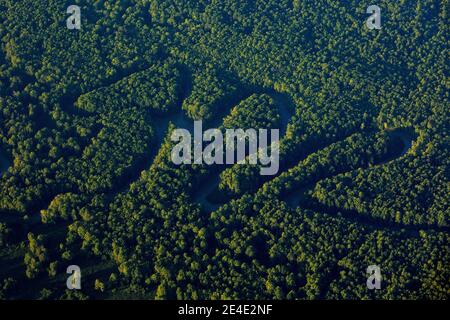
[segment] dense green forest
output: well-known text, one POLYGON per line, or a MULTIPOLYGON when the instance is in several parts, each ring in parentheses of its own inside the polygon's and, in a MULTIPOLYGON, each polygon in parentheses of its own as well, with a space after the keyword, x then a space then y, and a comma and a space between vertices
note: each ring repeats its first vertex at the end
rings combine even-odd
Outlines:
POLYGON ((368 2, 324 0, 0 0, 0 299, 448 299, 450 295, 450 196, 449 31, 449 0, 376 1, 382 12, 382 29, 369 30, 366 25, 368 2), (171 131, 178 127, 191 129, 194 120, 201 120, 210 128, 280 128, 280 170, 276 176, 259 176, 259 165, 174 165, 171 160, 171 131), (67 266, 78 265, 82 271, 81 290, 66 289, 67 266), (381 290, 368 290, 366 268, 378 264, 382 275, 381 290), (66 26, 68 5, 81 7, 81 30, 69 30, 66 26))

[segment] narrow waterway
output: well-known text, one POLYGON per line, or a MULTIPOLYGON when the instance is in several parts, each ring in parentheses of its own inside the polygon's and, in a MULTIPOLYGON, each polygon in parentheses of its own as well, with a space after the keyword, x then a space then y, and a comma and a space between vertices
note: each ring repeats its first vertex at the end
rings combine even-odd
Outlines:
MULTIPOLYGON (((412 147, 412 143, 414 139, 414 135, 407 130, 397 129, 390 132, 391 137, 399 139, 401 143, 395 146, 397 148, 392 151, 381 160, 374 164, 373 166, 378 166, 386 164, 399 158, 406 154, 410 149, 412 147)), ((307 191, 313 189, 315 185, 318 181, 308 184, 287 195, 283 199, 290 207, 294 208, 303 205, 304 207, 306 200, 305 200, 307 191)), ((350 171, 345 169, 340 172, 332 176, 343 174, 350 171)))
MULTIPOLYGON (((200 185, 195 194, 194 198, 195 202, 199 203, 205 211, 210 212, 217 210, 222 204, 218 203, 213 203, 208 200, 208 196, 212 193, 216 191, 220 181, 219 174, 211 176, 200 185)), ((392 151, 384 158, 376 163, 375 166, 383 165, 399 158, 406 154, 412 146, 414 135, 407 130, 399 129, 390 132, 391 137, 400 139, 400 143, 396 145, 397 149, 392 151)), ((295 208, 300 206, 307 207, 310 200, 306 195, 307 192, 315 186, 315 183, 311 183, 291 193, 282 199, 292 208, 295 208)), ((284 97, 278 95, 277 102, 283 125, 286 126, 290 118, 291 118, 292 110, 288 109, 290 105, 281 103, 279 102, 284 100, 284 97)), ((334 211, 331 208, 327 211, 334 211)), ((358 219, 363 219, 365 218, 358 217, 358 219)), ((351 215, 346 212, 347 216, 351 215)), ((339 212, 344 210, 336 210, 339 212)), ((340 173, 345 173, 345 169, 344 171, 340 173)))
MULTIPOLYGON (((133 181, 138 178, 139 172, 149 167, 148 162, 152 163, 159 149, 157 146, 161 146, 163 141, 167 134, 169 122, 173 123, 176 128, 183 128, 193 132, 193 120, 189 118, 181 107, 183 101, 189 93, 189 81, 183 81, 183 93, 175 109, 175 113, 169 114, 162 116, 153 116, 155 133, 154 144, 156 148, 148 158, 143 160, 141 164, 136 166, 135 174, 130 174, 128 180, 133 181)), ((270 95, 274 101, 279 113, 281 122, 280 134, 282 138, 286 133, 288 124, 295 112, 295 107, 293 101, 289 95, 261 88, 255 88, 240 97, 242 101, 253 93, 266 94, 270 95)), ((211 194, 218 191, 218 186, 220 182, 220 173, 223 168, 209 175, 196 187, 193 196, 193 201, 201 205, 204 211, 210 212, 218 209, 223 204, 219 203, 212 203, 209 198, 211 194)), ((395 150, 375 165, 382 165, 399 158, 407 153, 411 148, 413 139, 413 135, 406 130, 394 130, 390 132, 392 136, 398 138, 401 142, 398 146, 398 150, 395 150)), ((305 192, 314 187, 315 183, 302 188, 288 195, 284 200, 293 208, 300 206, 305 198, 305 192)), ((240 98, 235 97, 217 113, 213 120, 206 124, 204 130, 212 126, 220 126, 222 119, 239 101, 233 101, 240 98)), ((10 165, 8 158, 4 152, 0 149, 0 174, 6 171, 10 165)), ((76 111, 70 103, 72 112, 76 111)))
MULTIPOLYGON (((216 210, 223 204, 219 203, 214 203, 209 200, 210 195, 215 192, 218 192, 218 186, 220 182, 220 173, 223 169, 209 176, 197 187, 193 198, 194 202, 199 203, 206 212, 211 212, 216 210)), ((281 125, 280 132, 280 139, 286 134, 288 124, 295 112, 295 106, 290 96, 286 94, 271 91, 271 92, 262 91, 257 93, 266 93, 273 99, 278 112, 280 116, 280 121, 281 125)))

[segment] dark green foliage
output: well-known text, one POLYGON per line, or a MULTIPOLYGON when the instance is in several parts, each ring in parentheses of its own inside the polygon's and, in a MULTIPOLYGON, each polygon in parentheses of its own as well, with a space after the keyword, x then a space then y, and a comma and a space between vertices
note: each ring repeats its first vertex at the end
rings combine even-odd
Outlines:
POLYGON ((4 0, 0 6, 0 231, 0 298, 63 299, 113 298, 200 299, 448 299, 449 295, 449 131, 448 49, 448 1, 379 1, 383 14, 381 31, 365 28, 366 4, 360 1, 300 0, 217 1, 155 0, 79 1, 82 11, 82 29, 76 31, 65 28, 67 1, 4 0), (276 177, 260 177, 258 165, 209 166, 174 165, 169 158, 173 144, 169 135, 175 127, 190 128, 193 119, 204 119, 209 127, 281 128, 280 172, 276 177), (65 290, 66 267, 72 264, 83 268, 82 291, 65 290), (375 263, 381 267, 383 276, 382 290, 370 291, 366 289, 366 267, 375 263))

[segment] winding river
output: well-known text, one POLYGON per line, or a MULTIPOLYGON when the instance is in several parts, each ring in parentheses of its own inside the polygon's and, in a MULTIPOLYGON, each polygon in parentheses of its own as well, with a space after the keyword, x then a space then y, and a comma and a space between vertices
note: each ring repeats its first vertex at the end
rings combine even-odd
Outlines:
MULTIPOLYGON (((187 116, 184 110, 181 110, 181 103, 175 114, 154 117, 155 122, 159 125, 155 126, 156 144, 161 146, 167 134, 168 126, 169 122, 172 122, 176 128, 186 129, 192 133, 194 121, 187 116)), ((290 97, 286 94, 261 89, 254 92, 249 92, 240 100, 243 101, 253 93, 264 94, 268 94, 273 100, 278 109, 281 122, 280 133, 282 137, 286 132, 287 126, 294 113, 295 109, 294 105, 290 97)), ((220 205, 209 201, 208 196, 216 190, 220 182, 220 171, 210 175, 197 186, 193 199, 194 202, 201 204, 203 209, 210 212, 216 210, 220 205)), ((220 126, 222 118, 218 116, 204 124, 203 131, 213 126, 220 126)), ((219 111, 221 115, 226 116, 229 112, 239 102, 231 102, 235 99, 230 99, 230 102, 219 111)), ((153 160, 156 155, 158 148, 152 156, 153 160)))
MULTIPOLYGON (((190 92, 188 82, 184 82, 183 87, 183 93, 174 113, 162 116, 154 116, 155 126, 155 148, 151 155, 145 161, 147 165, 143 164, 136 169, 136 176, 132 175, 128 177, 131 182, 138 178, 138 173, 148 167, 148 159, 152 163, 159 149, 157 146, 161 146, 167 134, 169 122, 172 122, 176 128, 183 128, 193 132, 193 120, 189 118, 181 107, 183 101, 190 92)), ((254 90, 250 89, 245 96, 241 97, 241 102, 254 93, 261 94, 267 94, 272 97, 278 109, 281 121, 281 138, 285 135, 288 124, 295 112, 295 107, 293 101, 289 95, 261 88, 254 88, 254 90)), ((218 190, 221 169, 216 171, 204 178, 204 180, 195 187, 195 191, 192 197, 193 202, 200 204, 202 208, 205 212, 211 212, 216 210, 224 204, 218 203, 213 203, 209 200, 209 196, 218 190)), ((389 132, 401 141, 397 149, 393 151, 387 156, 374 165, 382 165, 395 160, 406 154, 411 148, 414 137, 409 131, 400 129, 389 132)), ((308 208, 309 205, 313 205, 305 194, 316 185, 312 183, 282 198, 291 208, 302 207, 308 208)), ((219 113, 215 116, 213 120, 203 124, 206 131, 209 127, 219 127, 223 118, 232 108, 239 103, 230 98, 228 103, 222 107, 219 113)), ((0 149, 0 173, 6 171, 9 165, 8 159, 0 149)), ((324 213, 331 213, 342 212, 339 208, 315 208, 324 213)), ((349 213, 343 212, 349 219, 366 219, 360 215, 349 211, 349 213)), ((361 221, 370 224, 381 224, 384 222, 373 222, 371 218, 367 217, 368 221, 361 221)), ((124 183, 124 186, 129 184, 124 183)))
MULTIPOLYGON (((197 187, 193 197, 193 201, 200 204, 205 211, 211 212, 217 210, 222 204, 218 203, 214 203, 208 200, 210 195, 218 190, 218 186, 220 182, 220 175, 221 171, 212 174, 197 187)), ((273 91, 259 90, 255 93, 267 94, 272 98, 278 110, 280 117, 281 126, 280 131, 280 137, 284 136, 286 132, 288 124, 295 112, 295 107, 289 95, 273 91)), ((232 108, 226 108, 227 111, 232 108)))
MULTIPOLYGON (((391 137, 398 138, 402 144, 397 145, 395 150, 393 150, 390 154, 385 156, 382 160, 377 162, 372 165, 372 167, 383 165, 395 160, 401 157, 407 153, 410 149, 412 147, 412 143, 414 139, 414 135, 406 130, 401 129, 397 129, 390 132, 391 137)), ((315 181, 317 182, 310 183, 294 191, 283 197, 283 199, 290 207, 294 208, 305 204, 305 196, 306 192, 314 188, 315 184, 319 181, 315 181)), ((336 174, 334 176, 348 172, 354 170, 344 171, 336 174)))
MULTIPOLYGON (((210 212, 215 211, 223 205, 222 203, 214 203, 208 200, 209 196, 214 192, 217 192, 218 186, 220 182, 220 172, 210 176, 197 188, 193 198, 195 202, 200 204, 205 211, 210 212)), ((391 137, 399 138, 400 142, 393 151, 380 161, 374 164, 374 166, 378 166, 386 164, 403 156, 411 149, 414 138, 414 134, 405 129, 397 129, 390 132, 391 137)), ((285 95, 277 93, 270 96, 275 100, 279 110, 282 126, 282 133, 285 133, 287 125, 292 116, 293 110, 285 95)), ((311 183, 289 194, 281 199, 294 209, 299 206, 308 207, 307 202, 309 201, 305 196, 306 192, 315 187, 315 183, 311 183)), ((323 212, 327 209, 330 209, 327 211, 343 211, 339 209, 325 208, 321 208, 323 212)), ((355 216, 353 212, 348 216, 355 216)))

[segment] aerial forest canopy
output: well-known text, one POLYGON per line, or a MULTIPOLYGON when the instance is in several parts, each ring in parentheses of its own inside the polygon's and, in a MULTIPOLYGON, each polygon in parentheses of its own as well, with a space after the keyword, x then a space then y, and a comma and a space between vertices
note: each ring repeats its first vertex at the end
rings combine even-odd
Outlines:
POLYGON ((449 72, 448 39, 450 25, 448 0, 374 1, 382 10, 382 29, 370 29, 366 26, 368 2, 327 0, 1 0, 0 11, 0 299, 419 299, 448 299, 450 294, 450 202, 449 72), (175 165, 171 160, 171 132, 176 128, 190 128, 199 118, 209 128, 280 128, 280 167, 276 176, 260 176, 258 165, 175 165), (81 291, 66 288, 67 266, 79 265, 82 276, 81 291), (382 275, 381 290, 367 290, 367 266, 378 265, 382 275), (68 6, 80 6, 81 28, 69 29, 66 25, 68 6))

